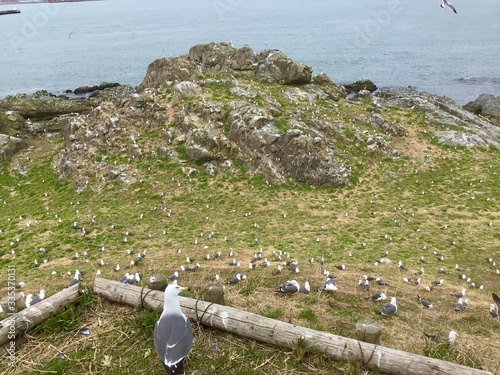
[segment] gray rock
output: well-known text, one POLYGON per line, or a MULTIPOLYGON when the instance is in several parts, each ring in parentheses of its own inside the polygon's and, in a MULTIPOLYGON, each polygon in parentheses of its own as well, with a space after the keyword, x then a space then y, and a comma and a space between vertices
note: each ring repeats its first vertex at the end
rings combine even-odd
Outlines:
POLYGON ((256 91, 251 89, 252 88, 244 87, 237 86, 235 87, 231 87, 230 91, 232 95, 238 96, 244 98, 254 98, 258 95, 256 91))
POLYGON ((308 101, 312 101, 314 100, 318 97, 313 93, 308 92, 297 87, 293 87, 293 88, 287 90, 283 93, 283 97, 284 97, 295 102, 308 101))
POLYGON ((224 66, 227 60, 235 54, 236 50, 231 44, 225 43, 210 43, 208 44, 200 44, 192 47, 189 51, 189 59, 195 63, 200 65, 203 67, 207 67, 224 66))
POLYGON ((3 134, 14 136, 18 135, 24 131, 26 122, 24 118, 18 113, 14 111, 6 111, 4 112, 0 112, 0 133, 3 134))
POLYGON ((178 93, 185 97, 191 97, 200 96, 202 92, 201 87, 197 84, 193 82, 187 81, 182 81, 174 86, 174 90, 178 93))
POLYGON ((312 82, 316 85, 320 86, 323 91, 327 94, 329 99, 336 101, 347 96, 348 93, 344 86, 340 86, 335 84, 325 73, 321 73, 313 77, 312 82))
POLYGON ((148 88, 157 88, 168 87, 172 81, 195 81, 200 75, 213 76, 218 75, 226 79, 230 79, 235 76, 241 76, 254 77, 270 83, 285 84, 304 84, 311 83, 312 69, 305 65, 294 61, 284 54, 276 50, 267 50, 257 54, 248 47, 237 49, 227 43, 211 43, 196 45, 190 49, 188 54, 177 57, 158 59, 149 65, 144 79, 138 88, 139 92, 148 88))
POLYGON ((88 86, 82 86, 77 88, 72 92, 76 95, 80 95, 87 94, 100 90, 116 87, 121 85, 117 83, 104 82, 98 85, 88 86))
POLYGON ((8 96, 0 100, 0 111, 15 111, 24 118, 33 120, 51 118, 62 114, 73 113, 86 113, 92 108, 91 103, 85 99, 80 99, 54 96, 46 91, 39 91, 31 95, 23 94, 19 94, 12 96, 8 96))
POLYGON ((281 52, 276 50, 267 50, 260 53, 257 57, 257 70, 255 75, 257 78, 269 83, 275 83, 284 85, 289 84, 294 84, 298 85, 310 83, 312 75, 312 68, 306 65, 296 62, 281 52))
POLYGON ((439 139, 439 143, 444 144, 455 147, 459 146, 466 147, 487 147, 488 143, 482 138, 475 134, 469 134, 461 132, 453 131, 436 131, 436 135, 439 139))
POLYGON ((425 92, 419 92, 410 87, 386 90, 382 90, 372 95, 372 104, 376 107, 380 108, 387 107, 394 107, 405 108, 423 112, 426 114, 426 123, 436 127, 436 133, 439 138, 439 142, 445 144, 452 146, 463 145, 461 146, 471 147, 479 145, 483 147, 493 146, 494 147, 500 147, 500 127, 492 125, 489 121, 479 117, 468 111, 460 107, 450 98, 433 95, 425 92), (450 131, 449 127, 459 128, 463 131, 456 130, 450 131))
POLYGON ((99 105, 103 102, 108 101, 115 103, 117 105, 123 102, 124 105, 128 101, 133 102, 129 105, 135 105, 134 100, 134 95, 136 91, 134 87, 127 85, 119 85, 92 92, 88 99, 91 107, 95 107, 99 105))
POLYGON ((291 179, 314 186, 334 187, 349 184, 352 174, 349 164, 353 161, 352 149, 358 153, 384 155, 396 158, 402 155, 392 145, 393 137, 407 137, 407 131, 386 107, 395 107, 424 112, 426 123, 434 127, 437 135, 445 144, 475 146, 497 145, 500 134, 490 123, 458 107, 452 100, 405 88, 372 93, 361 92, 371 103, 364 106, 366 110, 348 101, 334 103, 347 95, 347 90, 334 84, 324 73, 311 78, 311 68, 295 62, 278 50, 268 50, 257 54, 247 47, 237 49, 226 43, 212 43, 193 47, 188 55, 157 60, 151 64, 138 92, 117 92, 105 97, 100 94, 117 88, 100 91, 92 101, 93 109, 82 116, 67 116, 61 131, 66 143, 56 162, 60 179, 71 175, 77 184, 95 176, 100 185, 112 180, 128 184, 146 177, 135 161, 147 163, 154 157, 163 157, 179 164, 187 176, 203 170, 210 175, 233 172, 234 165, 242 165, 249 175, 263 174, 270 184, 283 183, 291 179), (197 162, 196 169, 188 162, 197 162), (278 86, 292 83, 298 86, 278 86), (344 124, 347 112, 349 124, 344 124), (343 107, 354 109, 343 112, 343 107), (297 106, 288 100, 303 104, 297 106), (150 133, 155 135, 145 140, 150 133))
POLYGON ((496 96, 488 94, 481 94, 478 98, 473 101, 466 104, 463 108, 475 114, 483 116, 489 119, 494 125, 500 126, 500 96, 496 96))
POLYGON ((363 89, 358 92, 357 92, 352 96, 351 100, 361 100, 365 98, 370 96, 371 92, 369 90, 363 89))
POLYGON ((360 80, 350 84, 344 85, 348 93, 354 92, 358 92, 362 90, 366 90, 370 92, 373 92, 377 90, 377 86, 370 80, 360 80))
POLYGON ((120 172, 119 172, 115 170, 111 170, 107 172, 104 177, 107 179, 105 180, 111 181, 116 179, 120 176, 120 172))
POLYGON ((8 160, 17 152, 26 146, 26 142, 19 138, 3 134, 0 134, 0 154, 3 160, 8 160))

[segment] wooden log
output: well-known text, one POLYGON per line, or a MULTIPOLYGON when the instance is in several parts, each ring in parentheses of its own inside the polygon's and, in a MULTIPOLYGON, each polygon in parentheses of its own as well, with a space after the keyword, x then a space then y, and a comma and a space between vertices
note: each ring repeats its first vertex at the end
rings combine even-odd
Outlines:
POLYGON ((71 287, 67 288, 41 301, 34 305, 8 317, 0 322, 0 346, 11 340, 13 335, 17 336, 20 332, 24 332, 37 326, 59 311, 68 304, 75 300, 78 295, 78 284, 71 287))
MULTIPOLYGON (((179 297, 182 310, 192 321, 250 339, 274 345, 291 348, 295 347, 299 340, 304 340, 308 348, 316 348, 337 360, 356 361, 361 361, 367 368, 390 374, 416 375, 420 374, 435 375, 454 374, 469 375, 492 374, 487 371, 475 369, 436 359, 359 341, 283 322, 233 308, 184 297, 179 297)), ((163 305, 163 293, 127 284, 101 278, 96 278, 94 282, 94 292, 107 299, 116 302, 153 309, 160 309, 163 305)))
POLYGON ((210 284, 205 288, 204 293, 204 301, 209 302, 215 303, 221 305, 225 305, 224 298, 224 287, 220 284, 210 284))
POLYGON ((372 319, 363 319, 358 321, 356 325, 356 329, 355 334, 357 339, 361 341, 379 345, 380 341, 381 331, 380 326, 377 322, 372 319))

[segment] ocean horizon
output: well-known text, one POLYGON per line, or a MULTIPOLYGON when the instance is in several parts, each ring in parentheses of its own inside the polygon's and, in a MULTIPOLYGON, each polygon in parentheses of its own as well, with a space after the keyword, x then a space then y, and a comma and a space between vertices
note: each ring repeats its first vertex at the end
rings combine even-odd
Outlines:
POLYGON ((253 1, 225 0, 179 2, 160 0, 104 0, 100 1, 47 4, 19 4, 20 14, 0 17, 0 67, 0 97, 21 92, 31 93, 42 89, 56 93, 86 85, 94 85, 106 81, 135 86, 140 84, 150 63, 159 58, 186 54, 193 45, 212 42, 231 42, 236 48, 248 45, 257 52, 266 49, 278 49, 297 61, 312 66, 314 74, 325 73, 337 84, 346 84, 362 79, 370 79, 379 87, 411 86, 419 90, 450 97, 462 105, 484 93, 500 95, 500 70, 498 60, 500 53, 500 0, 484 0, 481 5, 461 0, 452 1, 459 14, 439 7, 439 0, 417 3, 406 0, 340 0, 327 4, 314 0, 304 3, 298 0, 253 1))

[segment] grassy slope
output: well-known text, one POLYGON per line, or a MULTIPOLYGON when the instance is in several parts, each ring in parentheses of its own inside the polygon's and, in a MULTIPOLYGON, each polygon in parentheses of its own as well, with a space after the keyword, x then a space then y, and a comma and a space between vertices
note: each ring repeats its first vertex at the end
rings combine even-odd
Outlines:
MULTIPOLYGON (((381 156, 358 156, 357 160, 367 166, 359 172, 359 183, 345 189, 315 189, 300 185, 270 186, 259 176, 249 179, 245 175, 208 177, 202 170, 187 178, 178 165, 167 160, 134 162, 144 181, 128 186, 110 183, 98 192, 86 189, 80 195, 69 181, 57 181, 51 163, 60 146, 57 140, 33 140, 32 148, 19 154, 0 174, 0 197, 7 203, 0 206, 0 268, 6 270, 8 264, 15 264, 18 281, 26 281, 25 292, 36 292, 43 286, 50 295, 65 287, 70 279, 65 273, 79 268, 85 275, 84 286, 91 287, 99 258, 104 260, 103 276, 116 280, 127 271, 141 271, 143 279, 154 273, 170 274, 184 264, 186 255, 193 257, 203 265, 199 272, 182 274, 179 282, 192 288, 191 297, 198 297, 216 272, 226 281, 236 270, 227 265, 227 251, 232 248, 248 277, 247 281, 226 291, 227 304, 275 318, 353 338, 355 322, 364 316, 376 319, 383 326, 382 345, 431 356, 498 372, 499 325, 488 314, 492 291, 499 291, 499 278, 485 260, 488 256, 499 261, 500 220, 498 207, 500 159, 496 150, 447 149, 436 146, 419 114, 395 110, 382 114, 406 126, 412 136, 393 140, 406 157, 396 160, 381 156), (299 283, 308 279, 314 290, 324 281, 317 259, 325 257, 327 269, 336 273, 339 290, 335 295, 313 293, 309 295, 277 296, 272 292, 280 283, 295 276, 285 271, 280 277, 271 274, 274 267, 249 270, 245 266, 259 247, 272 260, 274 251, 286 251, 300 263, 299 283), (356 285, 363 274, 381 276, 389 282, 387 296, 398 295, 399 308, 396 317, 381 320, 375 313, 381 306, 364 300, 369 294, 356 285), (460 290, 464 284, 453 269, 457 262, 477 284, 483 284, 486 289, 467 291, 471 306, 460 316, 453 312, 454 298, 448 294, 460 290), (455 329, 459 335, 455 346, 428 344, 421 332, 445 332, 455 329), (402 283, 403 276, 412 277, 421 266, 419 259, 422 254, 429 260, 420 287, 402 283), (371 265, 386 249, 393 262, 401 260, 409 267, 407 272, 399 271, 395 265, 371 265), (126 254, 126 249, 147 250, 147 256, 137 268, 127 265, 133 257, 126 254), (52 260, 36 269, 29 268, 35 258, 40 262, 44 257, 34 251, 43 246, 52 260), (436 308, 424 311, 415 299, 417 293, 430 300, 436 308), (423 287, 442 277, 445 285, 427 293, 423 287), (202 255, 223 251, 221 260, 202 261, 202 255), (76 252, 82 253, 88 251, 90 262, 69 259, 76 252), (72 226, 74 221, 88 231, 84 238, 72 226), (443 253, 445 260, 438 263, 432 251, 443 253), (333 265, 347 263, 346 271, 337 271, 333 265), (123 270, 115 274, 111 267, 119 262, 123 270), (450 273, 441 277, 439 267, 446 267, 450 273), (25 176, 18 173, 18 166, 27 167, 25 176), (162 200, 172 215, 160 209, 162 200), (315 257, 316 263, 308 264, 309 257, 315 257), (127 244, 121 242, 130 230, 127 244), (50 275, 49 269, 57 270, 57 276, 50 275), (6 253, 12 248, 17 253, 13 256, 6 253), (215 233, 212 239, 205 239, 211 231, 215 233), (94 214, 96 225, 89 225, 94 214), (103 254, 96 250, 104 245, 103 254)), ((159 314, 111 304, 88 294, 77 304, 30 333, 18 350, 18 367, 15 373, 24 374, 54 373, 61 374, 163 374, 153 349, 152 328, 159 314), (88 327, 92 333, 88 337, 77 334, 80 327, 88 327), (66 359, 55 358, 59 352, 65 352, 66 359)), ((201 328, 195 330, 195 345, 187 361, 188 372, 195 374, 246 374, 361 373, 361 365, 334 362, 315 352, 305 351, 300 342, 293 351, 273 348, 201 328)), ((348 124, 350 115, 363 109, 343 102, 339 103, 348 124)), ((0 292, 5 295, 7 283, 2 283, 0 292)))

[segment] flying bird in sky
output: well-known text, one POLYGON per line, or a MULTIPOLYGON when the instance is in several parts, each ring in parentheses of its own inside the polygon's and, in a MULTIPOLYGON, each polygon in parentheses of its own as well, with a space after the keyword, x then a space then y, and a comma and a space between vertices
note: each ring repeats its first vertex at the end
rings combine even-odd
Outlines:
POLYGON ((444 8, 448 7, 451 10, 456 14, 457 14, 457 12, 454 6, 446 0, 442 0, 440 7, 444 9, 444 8))

